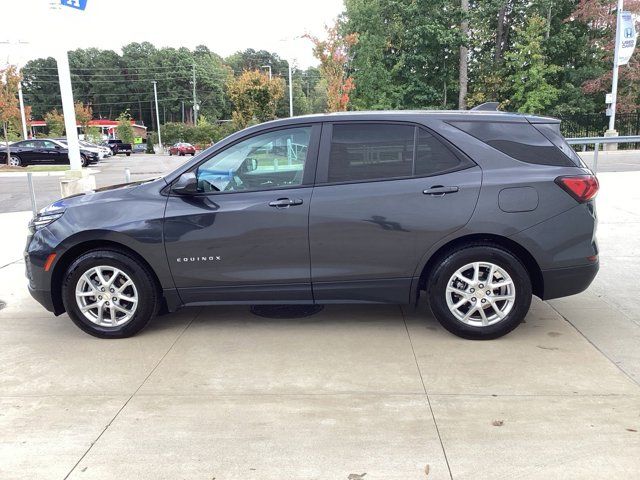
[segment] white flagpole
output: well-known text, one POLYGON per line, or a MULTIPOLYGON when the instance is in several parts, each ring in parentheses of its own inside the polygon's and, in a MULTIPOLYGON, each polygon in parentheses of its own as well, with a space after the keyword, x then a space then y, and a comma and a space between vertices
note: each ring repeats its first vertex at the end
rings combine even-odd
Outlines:
POLYGON ((616 14, 617 18, 616 23, 615 50, 614 48, 614 61, 612 83, 611 115, 609 121, 609 131, 613 132, 615 128, 615 121, 617 101, 617 94, 619 63, 619 50, 620 46, 621 24, 623 5, 623 0, 618 0, 617 10, 616 14))

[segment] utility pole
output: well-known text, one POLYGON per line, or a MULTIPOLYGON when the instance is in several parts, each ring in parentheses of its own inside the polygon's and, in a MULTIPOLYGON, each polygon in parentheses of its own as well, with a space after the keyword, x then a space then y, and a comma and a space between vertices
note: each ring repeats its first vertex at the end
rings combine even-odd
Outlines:
POLYGON ((23 96, 21 81, 18 84, 18 93, 22 125, 23 139, 24 140, 28 139, 27 131, 27 127, 25 111, 23 96))
POLYGON ((162 149, 163 151, 161 135, 160 120, 158 105, 157 88, 156 83, 157 83, 154 79, 153 83, 155 100, 156 118, 157 130, 158 134, 159 148, 162 153, 162 149))
POLYGON ((289 111, 290 117, 293 117, 293 98, 292 79, 292 75, 291 62, 292 61, 288 60, 288 67, 289 89, 289 111))
POLYGON ((194 125, 197 125, 197 119, 198 111, 199 107, 197 102, 196 85, 196 68, 195 62, 192 66, 192 73, 193 95, 193 121, 194 125))
POLYGON ((615 136, 615 121, 617 101, 617 94, 619 63, 619 53, 621 29, 621 22, 623 6, 623 0, 618 0, 617 4, 616 21, 616 34, 615 39, 614 60, 611 97, 612 102, 611 105, 611 115, 609 121, 609 134, 615 136))
POLYGON ((68 154, 71 170, 81 171, 82 167, 81 162, 79 140, 77 130, 77 126, 73 96, 68 57, 68 53, 66 47, 62 47, 56 57, 60 88, 66 134, 66 138, 68 147, 68 154))

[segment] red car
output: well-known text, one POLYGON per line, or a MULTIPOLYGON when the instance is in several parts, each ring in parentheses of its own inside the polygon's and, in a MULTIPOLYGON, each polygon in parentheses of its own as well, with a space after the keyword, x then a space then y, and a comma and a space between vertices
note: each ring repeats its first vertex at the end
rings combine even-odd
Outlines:
POLYGON ((180 142, 173 145, 169 148, 169 155, 178 155, 183 156, 187 154, 195 155, 196 151, 195 147, 188 143, 184 143, 180 142))

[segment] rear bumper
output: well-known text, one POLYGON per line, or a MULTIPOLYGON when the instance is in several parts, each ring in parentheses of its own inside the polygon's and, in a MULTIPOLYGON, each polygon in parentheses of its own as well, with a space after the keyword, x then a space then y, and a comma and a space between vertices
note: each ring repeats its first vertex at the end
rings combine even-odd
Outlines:
POLYGON ((599 269, 599 263, 595 262, 591 264, 580 266, 546 270, 542 271, 544 289, 542 299, 546 300, 573 295, 577 294, 587 289, 595 277, 599 269))

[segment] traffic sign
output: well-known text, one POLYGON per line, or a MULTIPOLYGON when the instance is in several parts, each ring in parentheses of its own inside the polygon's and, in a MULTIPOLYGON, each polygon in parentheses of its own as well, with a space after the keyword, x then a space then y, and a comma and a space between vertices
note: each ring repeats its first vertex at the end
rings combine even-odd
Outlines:
POLYGON ((87 0, 60 0, 60 5, 65 6, 73 8, 80 10, 85 10, 87 2, 87 0))

